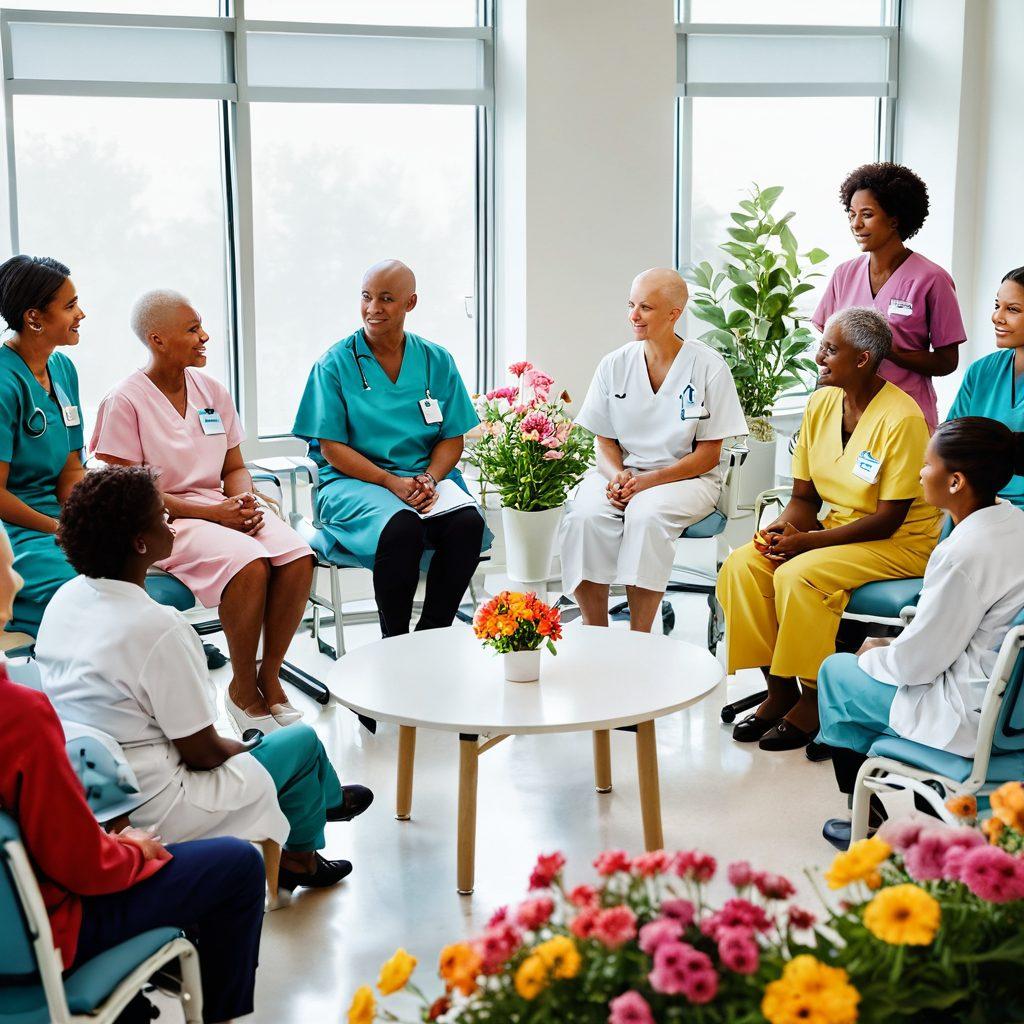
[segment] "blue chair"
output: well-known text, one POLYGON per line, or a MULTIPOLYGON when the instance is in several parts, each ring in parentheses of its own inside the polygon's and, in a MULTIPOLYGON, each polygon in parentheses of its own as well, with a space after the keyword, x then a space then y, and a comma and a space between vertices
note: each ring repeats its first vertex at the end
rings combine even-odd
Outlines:
POLYGON ((197 951, 179 929, 168 927, 149 930, 102 953, 63 976, 60 952, 55 948, 45 905, 14 819, 0 811, 0 965, 0 1024, 111 1024, 126 1006, 168 963, 179 963, 180 984, 161 972, 159 986, 181 1000, 187 1024, 202 1024, 202 995, 197 951))
POLYGON ((985 796, 1004 782, 1024 779, 1024 615, 1021 611, 1003 641, 983 699, 977 744, 973 756, 965 757, 893 736, 880 737, 870 748, 868 760, 861 767, 854 788, 852 827, 852 842, 867 836, 871 792, 883 793, 896 790, 910 790, 924 799, 944 821, 953 823, 957 820, 943 805, 951 796, 968 795, 985 796))

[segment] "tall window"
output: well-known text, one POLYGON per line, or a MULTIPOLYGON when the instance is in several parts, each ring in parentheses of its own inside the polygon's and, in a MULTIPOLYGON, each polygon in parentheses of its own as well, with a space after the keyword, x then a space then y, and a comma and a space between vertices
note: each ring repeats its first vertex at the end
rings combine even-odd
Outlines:
POLYGON ((493 42, 484 3, 472 0, 149 0, 28 0, 0 8, 7 171, 8 250, 53 255, 69 265, 88 318, 76 352, 87 432, 102 394, 142 362, 145 354, 127 326, 131 303, 149 287, 173 287, 192 298, 211 336, 208 371, 226 382, 239 404, 251 451, 295 450, 286 439, 306 375, 317 356, 358 325, 359 283, 365 266, 392 255, 409 263, 417 274, 421 299, 409 328, 450 348, 470 389, 480 387, 488 336, 486 232, 493 42))
MULTIPOLYGON (((678 28, 679 151, 678 256, 680 264, 706 260, 718 265, 731 216, 753 181, 763 187, 781 185, 785 190, 777 209, 796 212, 790 224, 803 252, 816 247, 829 252, 829 259, 818 268, 828 274, 837 264, 856 255, 838 195, 841 179, 858 164, 889 157, 896 90, 898 4, 881 0, 775 0, 768 6, 760 0, 683 0, 678 28), (769 12, 773 24, 758 24, 769 12)), ((814 309, 821 287, 802 296, 807 312, 814 309)))

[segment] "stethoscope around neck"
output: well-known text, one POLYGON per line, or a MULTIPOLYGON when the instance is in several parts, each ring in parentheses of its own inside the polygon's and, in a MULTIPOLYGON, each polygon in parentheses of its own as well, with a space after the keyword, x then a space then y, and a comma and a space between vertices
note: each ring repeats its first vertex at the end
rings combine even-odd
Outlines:
MULTIPOLYGON (((23 420, 23 428, 25 433, 29 438, 36 439, 41 438, 46 433, 48 421, 45 411, 35 404, 27 381, 18 374, 17 378, 21 387, 24 401, 23 406, 25 413, 23 420)), ((51 383, 58 403, 62 409, 68 402, 56 382, 51 379, 51 383)))
MULTIPOLYGON (((351 349, 359 374, 363 391, 371 391, 372 387, 367 380, 361 361, 364 359, 373 359, 373 355, 360 354, 357 350, 358 339, 361 335, 361 331, 353 341, 351 349)), ((424 348, 424 356, 426 367, 425 395, 427 399, 431 399, 430 386, 430 360, 429 349, 424 348)))

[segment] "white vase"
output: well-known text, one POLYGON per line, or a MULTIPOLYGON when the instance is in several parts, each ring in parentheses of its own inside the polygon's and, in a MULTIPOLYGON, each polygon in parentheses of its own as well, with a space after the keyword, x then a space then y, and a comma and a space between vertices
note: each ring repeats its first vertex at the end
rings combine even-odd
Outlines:
POLYGON ((765 442, 748 436, 745 441, 748 451, 747 457, 744 461, 740 475, 740 485, 737 505, 743 509, 753 509, 757 496, 764 491, 775 487, 775 477, 777 440, 765 442))
POLYGON ((503 655, 505 679, 510 682, 523 683, 538 682, 540 671, 541 649, 535 650, 510 652, 503 655))
POLYGON ((554 546, 564 509, 564 505, 555 508, 533 512, 524 511, 503 507, 501 511, 505 546, 506 570, 508 577, 513 581, 525 583, 546 581, 550 576, 554 546))

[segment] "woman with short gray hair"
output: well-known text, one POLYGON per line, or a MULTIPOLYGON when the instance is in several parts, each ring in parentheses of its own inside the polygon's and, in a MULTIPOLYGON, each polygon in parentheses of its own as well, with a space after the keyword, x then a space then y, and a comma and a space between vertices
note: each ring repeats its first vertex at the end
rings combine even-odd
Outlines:
POLYGON ((792 750, 810 743, 818 729, 816 681, 821 662, 834 651, 838 626, 852 590, 871 581, 921 576, 938 536, 940 512, 924 502, 919 475, 930 432, 916 401, 877 373, 891 346, 891 332, 885 317, 874 309, 851 307, 834 314, 827 322, 817 355, 819 389, 809 398, 793 457, 793 493, 781 516, 728 558, 719 575, 718 596, 725 611, 729 674, 743 668, 760 668, 768 681, 768 697, 755 712, 735 725, 733 737, 742 742, 758 741, 765 750, 792 750), (824 503, 831 509, 822 522, 817 518, 824 503))

